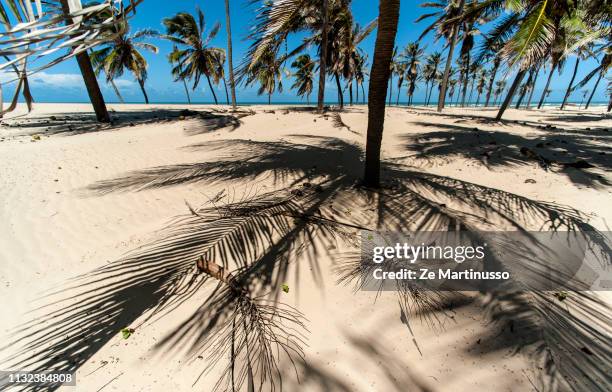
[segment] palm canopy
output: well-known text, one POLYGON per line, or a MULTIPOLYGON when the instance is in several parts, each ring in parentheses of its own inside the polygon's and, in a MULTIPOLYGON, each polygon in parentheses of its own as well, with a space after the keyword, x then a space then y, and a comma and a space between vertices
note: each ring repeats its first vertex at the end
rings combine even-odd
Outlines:
POLYGON ((191 13, 181 12, 172 17, 164 19, 163 23, 166 28, 165 38, 179 46, 169 55, 170 60, 177 65, 171 70, 176 79, 193 80, 193 90, 197 87, 202 76, 205 75, 216 104, 217 100, 216 95, 211 83, 211 77, 216 85, 223 76, 220 72, 223 66, 220 62, 225 60, 225 52, 223 48, 209 47, 210 43, 220 31, 220 24, 216 22, 207 34, 204 14, 198 7, 195 18, 191 13))
POLYGON ((314 75, 315 63, 307 53, 299 56, 292 62, 291 67, 297 71, 293 74, 295 81, 291 88, 297 90, 298 96, 306 96, 308 98, 312 92, 314 83, 314 75))

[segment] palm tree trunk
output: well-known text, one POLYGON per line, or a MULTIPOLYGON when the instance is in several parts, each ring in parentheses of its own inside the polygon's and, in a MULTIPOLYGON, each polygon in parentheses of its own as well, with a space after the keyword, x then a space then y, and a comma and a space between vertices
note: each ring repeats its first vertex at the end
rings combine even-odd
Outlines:
POLYGON ((527 87, 531 84, 533 76, 535 69, 532 68, 527 79, 524 90, 523 88, 516 104, 515 109, 519 109, 527 91, 527 87))
POLYGON ((470 62, 470 56, 468 52, 466 60, 466 69, 463 82, 462 100, 461 105, 463 108, 465 105, 465 101, 469 79, 469 74, 470 66, 469 68, 470 62))
POLYGON ((611 95, 608 106, 607 111, 608 112, 610 112, 612 108, 612 95, 611 95))
POLYGON ((385 114, 385 100, 387 92, 387 82, 391 72, 390 68, 397 30, 400 0, 380 0, 377 35, 369 83, 368 120, 364 180, 365 186, 380 187, 380 156, 385 114))
POLYGON ((149 101, 148 96, 145 89, 144 85, 144 81, 143 80, 139 78, 138 81, 138 83, 144 96, 145 102, 147 104, 149 104, 149 101))
POLYGON ((500 108, 496 117, 496 122, 502 119, 503 114, 507 108, 510 104, 516 91, 522 80, 527 70, 521 70, 517 74, 514 81, 510 88, 506 97, 500 108))
POLYGON ((575 79, 577 72, 580 60, 580 57, 577 57, 571 80, 570 81, 565 94, 563 101, 561 105, 560 110, 563 110, 572 91, 573 83, 575 79))
POLYGON ((327 55, 328 33, 328 0, 323 0, 323 11, 323 16, 321 32, 322 36, 320 64, 319 67, 319 76, 318 99, 318 111, 322 112, 324 108, 324 95, 326 72, 326 59, 327 55))
POLYGON ((426 96, 425 99, 425 106, 428 106, 429 102, 429 83, 427 80, 425 87, 426 96))
MULTIPOLYGON (((588 99, 585 108, 585 110, 588 109, 588 108, 600 82, 602 78, 603 74, 603 72, 600 72, 598 78, 588 99)), ((609 112, 609 109, 608 110, 609 112)))
POLYGON ((226 80, 224 75, 223 77, 223 81, 226 97, 226 101, 228 106, 230 104, 229 99, 229 97, 227 85, 226 80))
POLYGON ((113 79, 110 79, 109 82, 114 90, 118 98, 121 103, 124 103, 124 100, 113 79))
POLYGON ((359 84, 357 80, 358 79, 355 79, 356 89, 355 87, 356 95, 356 102, 358 105, 359 101, 359 84))
POLYGON ((401 87, 400 87, 402 82, 401 81, 397 84, 399 84, 398 89, 396 102, 396 106, 399 106, 399 100, 401 91, 401 87))
POLYGON ((486 96, 485 107, 489 106, 490 99, 493 88, 494 83, 497 71, 499 66, 499 62, 495 61, 494 62, 493 67, 491 71, 491 74, 486 96))
POLYGON ((185 79, 182 79, 182 80, 184 87, 187 98, 189 104, 191 104, 190 96, 189 94, 187 85, 185 79))
POLYGON ((349 88, 349 92, 350 106, 354 105, 353 104, 353 95, 352 82, 349 82, 348 86, 349 88))
POLYGON ((532 83, 531 82, 529 97, 526 106, 527 109, 530 109, 532 100, 532 97, 535 90, 535 86, 538 78, 540 65, 538 65, 535 71, 532 83))
POLYGON ((208 84, 213 96, 215 103, 215 105, 218 105, 218 102, 217 97, 214 90, 210 80, 209 76, 205 74, 208 84))
POLYGON ((233 68, 232 42, 231 25, 230 11, 229 4, 229 0, 225 0, 226 27, 227 35, 228 62, 229 74, 231 95, 232 99, 232 106, 235 110, 236 106, 235 82, 233 68))
MULTIPOLYGON (((82 52, 76 55, 77 61, 91 102, 95 112, 96 116, 98 122, 110 122, 110 117, 107 110, 105 102, 98 83, 88 54, 87 52, 82 52)), ((70 14, 70 8, 68 4, 68 0, 60 0, 61 6, 64 14, 70 14)), ((66 20, 66 25, 70 24, 68 20, 66 20)))
POLYGON ((391 106, 392 98, 392 89, 393 77, 393 73, 391 72, 389 79, 389 88, 388 101, 388 105, 391 106))
MULTIPOLYGON (((444 107, 445 101, 446 91, 451 68, 454 51, 456 44, 458 33, 458 25, 455 23, 452 28, 451 41, 450 39, 449 47, 445 69, 443 77, 440 88, 440 92, 438 100, 437 111, 441 112, 444 107)), ((459 7, 459 13, 463 13, 462 12, 464 6, 465 0, 460 0, 459 7)))
POLYGON ((361 83, 362 97, 362 102, 364 105, 366 101, 366 97, 365 90, 363 84, 364 83, 361 83))
POLYGON ((338 96, 340 109, 343 109, 344 104, 343 99, 343 94, 339 78, 339 76, 336 72, 334 75, 334 76, 336 83, 338 92, 338 96))
POLYGON ((272 104, 271 103, 271 97, 272 93, 268 93, 268 105, 272 104))
POLYGON ((549 87, 553 73, 555 69, 557 64, 553 63, 545 86, 542 92, 542 94, 537 108, 540 109, 544 102, 545 96, 546 98, 546 93, 549 87))

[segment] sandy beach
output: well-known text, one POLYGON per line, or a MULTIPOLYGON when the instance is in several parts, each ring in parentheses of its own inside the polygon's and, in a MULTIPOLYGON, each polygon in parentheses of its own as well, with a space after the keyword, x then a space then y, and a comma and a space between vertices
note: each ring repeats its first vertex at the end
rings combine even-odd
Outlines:
MULTIPOLYGON (((4 315, 0 322, 3 364, 35 369, 48 363, 76 371, 77 391, 132 391, 211 390, 229 359, 223 356, 213 363, 206 350, 211 341, 205 335, 207 299, 216 285, 196 274, 193 255, 207 241, 207 225, 180 244, 160 241, 188 219, 198 218, 198 210, 240 201, 296 194, 296 190, 319 185, 322 196, 334 190, 336 200, 318 207, 327 218, 374 228, 439 224, 424 211, 379 222, 372 218, 377 203, 348 196, 361 175, 367 123, 367 106, 348 106, 341 112, 331 110, 322 115, 296 106, 247 106, 232 114, 224 106, 176 105, 109 105, 113 124, 98 125, 88 104, 37 104, 34 112, 26 115, 24 106, 4 117, 0 129, 0 292, 4 315), (122 328, 134 329, 129 339, 122 338, 122 328)), ((296 363, 300 382, 287 358, 279 363, 285 391, 490 391, 493 382, 497 391, 540 390, 550 380, 547 365, 538 362, 537 342, 518 339, 515 326, 482 309, 487 299, 472 293, 457 293, 446 299, 446 309, 430 314, 404 314, 394 293, 357 292, 352 285, 338 284, 337 266, 351 248, 346 242, 324 232, 298 235, 309 245, 306 250, 289 249, 286 267, 269 273, 275 297, 303 313, 305 362, 296 363), (278 289, 280 283, 288 285, 288 293, 278 289)), ((612 157, 612 117, 599 105, 586 110, 508 110, 503 122, 492 121, 496 108, 448 108, 441 115, 432 107, 387 107, 382 152, 391 179, 393 170, 409 173, 416 194, 435 201, 436 207, 479 216, 466 218, 476 227, 513 230, 502 213, 435 193, 435 186, 418 184, 418 175, 458 191, 475 183, 479 193, 514 197, 578 211, 586 225, 606 232, 612 223, 612 157)), ((592 391, 591 386, 609 387, 609 344, 592 340, 586 354, 582 340, 551 349, 560 386, 592 391)), ((572 313, 594 329, 588 336, 610 337, 611 325, 572 313)), ((541 229, 540 216, 526 214, 512 220, 523 229, 541 229)), ((244 254, 273 252, 262 241, 244 254)), ((241 256, 226 249, 233 266, 242 266, 241 256)), ((608 293, 593 293, 606 304, 612 300, 608 293)), ((293 235, 279 230, 270 237, 293 235)), ((609 307, 602 311, 609 321, 609 307)))

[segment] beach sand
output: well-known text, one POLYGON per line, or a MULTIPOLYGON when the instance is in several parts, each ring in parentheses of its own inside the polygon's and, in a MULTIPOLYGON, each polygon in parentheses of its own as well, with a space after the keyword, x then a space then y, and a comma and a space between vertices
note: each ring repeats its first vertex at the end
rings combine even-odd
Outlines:
MULTIPOLYGON (((357 179, 363 169, 358 157, 364 145, 368 114, 364 106, 347 107, 344 112, 325 115, 279 106, 241 107, 242 115, 234 116, 221 107, 172 105, 110 105, 116 122, 108 127, 93 123, 89 104, 36 104, 33 112, 26 115, 23 107, 3 118, 0 133, 0 280, 2 364, 13 364, 33 354, 31 362, 19 363, 25 368, 35 368, 37 361, 68 364, 77 370, 77 391, 169 391, 211 390, 228 359, 198 379, 208 358, 193 349, 203 325, 184 326, 215 286, 210 282, 158 318, 146 319, 163 294, 157 287, 170 277, 160 274, 160 280, 137 282, 124 290, 114 290, 126 275, 102 271, 151 241, 176 218, 220 195, 219 203, 290 188, 301 170, 316 172, 303 177, 315 182, 333 172, 329 164, 357 179), (84 298, 102 298, 111 291, 110 300, 92 308, 84 298), (214 176, 205 163, 225 160, 229 164, 216 166, 214 176), (123 340, 119 330, 133 327, 133 335, 123 340), (55 326, 63 310, 70 311, 60 328, 55 326), (231 168, 233 159, 240 159, 243 165, 231 168), (61 345, 62 340, 73 342, 71 347, 61 345), (56 317, 36 318, 53 313, 56 317)), ((321 242, 328 252, 322 251, 300 265, 298 255, 283 278, 290 292, 278 294, 279 299, 303 312, 307 329, 306 364, 299 364, 300 386, 287 359, 280 362, 284 389, 290 391, 531 391, 542 379, 542 368, 526 350, 518 350, 507 324, 490 322, 475 294, 458 295, 437 320, 407 314, 403 321, 395 294, 354 291, 352 286, 338 285, 334 267, 346 245, 321 242)), ((488 120, 497 112, 491 108, 448 108, 440 115, 432 108, 389 107, 386 114, 382 153, 384 161, 411 166, 414 170, 506 192, 540 202, 560 204, 580 211, 594 228, 608 231, 611 221, 612 118, 602 106, 584 110, 508 110, 502 123, 488 120), (520 153, 522 146, 560 162, 573 163, 585 160, 597 167, 585 169, 557 166, 544 170, 537 160, 520 153)), ((337 202, 338 218, 346 220, 359 209, 337 202)), ((579 346, 570 355, 589 364, 593 360, 579 346)), ((577 378, 568 384, 585 382, 577 378)))

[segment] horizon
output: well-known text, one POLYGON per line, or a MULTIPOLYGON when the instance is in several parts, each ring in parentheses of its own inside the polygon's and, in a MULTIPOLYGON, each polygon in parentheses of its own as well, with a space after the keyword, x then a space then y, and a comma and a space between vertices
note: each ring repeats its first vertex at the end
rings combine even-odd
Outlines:
MULTIPOLYGON (((183 11, 193 13, 198 5, 205 15, 207 32, 218 21, 222 27, 210 45, 226 49, 225 10, 222 2, 211 4, 194 0, 169 3, 158 0, 145 0, 134 17, 130 19, 131 33, 147 28, 163 32, 162 19, 183 11)), ((85 103, 89 101, 75 58, 28 77, 35 103, 85 103)), ((188 104, 181 82, 174 82, 170 72, 171 67, 166 58, 172 47, 171 43, 160 38, 147 40, 160 48, 158 54, 143 52, 149 66, 146 87, 151 103, 161 104, 170 102, 188 104)), ((251 25, 255 7, 242 0, 230 2, 230 9, 232 21, 234 68, 239 65, 250 44, 245 38, 251 25)), ((396 44, 400 52, 408 43, 417 39, 429 21, 414 22, 418 17, 427 12, 417 1, 403 1, 401 5, 396 44)), ((569 56, 562 73, 554 72, 551 85, 552 91, 546 102, 552 104, 561 102, 573 70, 573 56, 569 56)), ((144 103, 138 84, 128 73, 115 81, 126 103, 144 103)), ((378 14, 378 6, 369 1, 355 0, 350 4, 356 22, 363 26, 373 20, 378 14)), ((267 95, 257 96, 257 86, 246 87, 238 84, 236 88, 237 104, 267 104, 267 95)), ((307 104, 306 99, 300 98, 289 88, 293 78, 283 75, 283 93, 276 92, 272 97, 272 103, 292 103, 307 104)), ((214 101, 206 83, 201 83, 195 91, 190 90, 192 101, 212 105, 214 101)), ((421 41, 427 55, 435 51, 441 51, 445 57, 444 42, 435 42, 431 33, 421 41)), ((578 81, 597 66, 597 60, 590 58, 581 62, 576 77, 578 81)), ((370 57, 366 68, 370 69, 376 29, 359 45, 370 57)), ((326 103, 331 104, 337 103, 337 88, 329 76, 326 81, 326 103)), ((120 103, 110 86, 104 80, 99 78, 100 86, 107 103, 120 103)), ((548 69, 542 69, 539 75, 533 95, 538 98, 544 86, 548 69)), ((582 91, 591 89, 595 82, 594 77, 584 89, 572 93, 568 102, 579 104, 583 98, 582 91)), ((593 103, 607 103, 605 83, 601 83, 593 98, 593 103)), ((420 82, 414 96, 415 103, 425 103, 424 83, 420 82)), ((291 35, 288 40, 288 48, 295 48, 306 34, 300 33, 291 35)), ((220 104, 227 103, 223 82, 214 87, 220 104)), ((3 86, 5 98, 12 96, 15 83, 3 86)), ((396 102, 397 92, 396 79, 394 78, 392 103, 396 102)), ((400 90, 400 103, 406 100, 406 86, 400 90)), ((6 71, 0 74, 0 81, 6 81, 10 75, 6 71)), ((475 49, 479 47, 482 38, 482 33, 476 37, 475 49)), ((314 48, 309 48, 303 53, 316 54, 314 48)), ((505 70, 501 73, 511 77, 514 72, 505 70)), ((491 26, 489 22, 482 29, 485 34, 491 26)), ((311 104, 316 101, 315 90, 310 98, 311 104)), ((348 92, 344 91, 345 103, 348 103, 348 92)), ((434 93, 430 105, 438 100, 434 93)), ((285 70, 292 72, 289 61, 285 70)), ((228 67, 226 61, 225 68, 227 74, 228 67)), ((18 102, 23 102, 21 95, 18 102)))

